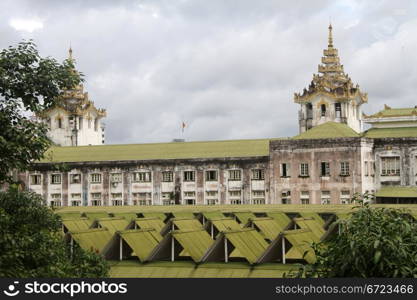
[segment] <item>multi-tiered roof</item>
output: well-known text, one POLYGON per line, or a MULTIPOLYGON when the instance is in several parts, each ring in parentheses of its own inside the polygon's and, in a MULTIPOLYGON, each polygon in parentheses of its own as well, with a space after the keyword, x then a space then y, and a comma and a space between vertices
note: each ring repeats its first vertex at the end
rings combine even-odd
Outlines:
POLYGON ((322 64, 318 64, 318 74, 313 74, 313 79, 308 88, 304 88, 303 93, 294 93, 294 101, 297 103, 302 103, 309 102, 312 97, 318 93, 325 94, 340 101, 348 101, 358 97, 361 103, 367 102, 367 94, 360 91, 358 84, 354 85, 352 82, 350 77, 344 72, 343 65, 340 64, 340 59, 338 55, 338 50, 333 46, 332 27, 333 26, 329 25, 328 48, 323 50, 324 55, 321 60, 322 64))

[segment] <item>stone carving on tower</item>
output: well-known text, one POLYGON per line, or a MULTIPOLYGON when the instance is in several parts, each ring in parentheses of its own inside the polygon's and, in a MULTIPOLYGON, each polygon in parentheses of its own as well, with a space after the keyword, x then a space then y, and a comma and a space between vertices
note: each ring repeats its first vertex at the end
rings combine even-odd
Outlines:
POLYGON ((338 50, 333 46, 332 27, 330 23, 328 37, 328 48, 323 51, 324 55, 321 60, 322 64, 318 65, 318 74, 314 74, 311 82, 308 88, 304 88, 303 93, 294 93, 294 102, 301 105, 299 112, 299 129, 300 133, 308 130, 313 127, 330 121, 344 123, 353 129, 358 132, 362 132, 362 116, 361 105, 367 102, 367 94, 361 92, 358 84, 354 85, 350 77, 344 72, 343 65, 340 64, 340 59, 338 55, 338 50))
MULTIPOLYGON (((53 107, 37 115, 37 117, 48 125, 49 129, 48 136, 55 144, 65 146, 99 145, 104 143, 104 124, 102 120, 106 115, 105 109, 99 109, 95 107, 94 102, 90 100, 87 92, 84 92, 84 88, 82 84, 78 84, 74 89, 65 89, 58 99, 57 104, 53 107)), ((70 47, 68 60, 75 62, 72 56, 72 50, 70 47)))

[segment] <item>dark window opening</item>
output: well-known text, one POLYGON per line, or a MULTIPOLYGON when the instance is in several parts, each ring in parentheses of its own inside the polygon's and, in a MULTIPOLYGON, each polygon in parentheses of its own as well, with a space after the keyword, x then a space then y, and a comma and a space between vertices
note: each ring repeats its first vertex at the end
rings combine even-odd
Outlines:
POLYGON ((321 115, 322 117, 326 116, 326 106, 327 105, 323 104, 321 106, 321 115))

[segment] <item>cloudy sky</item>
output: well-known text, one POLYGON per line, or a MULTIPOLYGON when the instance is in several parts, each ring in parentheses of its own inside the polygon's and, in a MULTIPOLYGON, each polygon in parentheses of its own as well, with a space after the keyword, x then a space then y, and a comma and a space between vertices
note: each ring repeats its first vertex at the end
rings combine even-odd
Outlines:
POLYGON ((334 41, 346 71, 369 97, 369 103, 363 108, 366 113, 375 112, 387 104, 395 108, 417 105, 417 1, 338 1, 224 0, 80 1, 38 1, 2 0, 0 4, 0 49, 32 37, 37 44, 42 56, 53 56, 61 61, 68 56, 68 46, 72 45, 78 69, 86 75, 85 88, 97 106, 107 109, 106 127, 107 143, 165 142, 180 137, 180 123, 184 120, 188 125, 183 136, 188 140, 238 139, 291 136, 297 133, 297 105, 293 103, 293 93, 298 92, 308 85, 317 69, 323 49, 327 46, 327 28, 330 18, 333 25, 334 41))

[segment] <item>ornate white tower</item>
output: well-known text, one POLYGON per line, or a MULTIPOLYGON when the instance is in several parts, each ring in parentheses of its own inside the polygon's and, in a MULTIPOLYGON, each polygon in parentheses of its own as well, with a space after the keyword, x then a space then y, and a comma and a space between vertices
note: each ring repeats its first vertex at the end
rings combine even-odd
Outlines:
POLYGON ((367 102, 367 94, 361 92, 358 85, 354 86, 349 76, 345 74, 338 55, 338 50, 333 47, 332 26, 329 24, 328 48, 323 51, 324 55, 318 68, 318 74, 313 74, 313 79, 307 90, 305 87, 303 93, 294 93, 294 102, 301 105, 299 112, 299 131, 301 133, 313 127, 330 121, 344 123, 353 129, 358 132, 362 132, 362 116, 361 105, 367 102))
MULTIPOLYGON (((64 91, 59 100, 57 105, 45 111, 38 115, 41 120, 47 123, 50 129, 48 135, 52 141, 56 144, 64 146, 100 145, 104 143, 104 125, 101 120, 106 116, 106 111, 95 107, 94 102, 89 100, 87 91, 85 93, 81 83, 73 89, 64 91)), ((74 62, 72 55, 72 50, 70 47, 69 52, 69 59, 74 62)))

